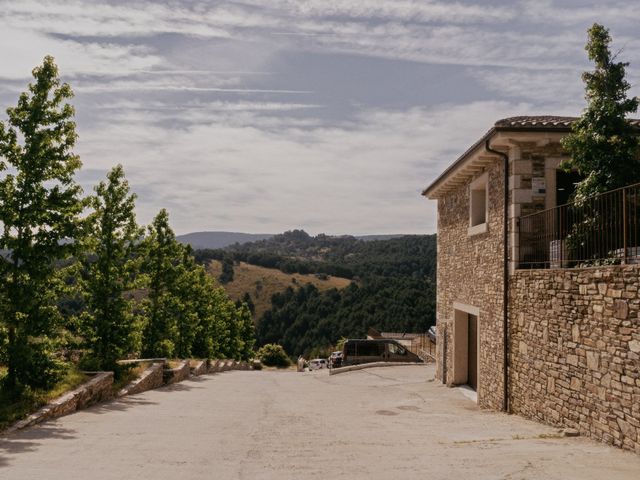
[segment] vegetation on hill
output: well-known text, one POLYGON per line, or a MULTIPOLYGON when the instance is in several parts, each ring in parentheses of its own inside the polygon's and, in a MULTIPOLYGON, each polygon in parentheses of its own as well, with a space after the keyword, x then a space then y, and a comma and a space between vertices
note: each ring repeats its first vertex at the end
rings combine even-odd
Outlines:
POLYGON ((196 250, 195 255, 196 259, 202 262, 212 259, 221 260, 231 252, 235 261, 240 261, 269 268, 276 268, 286 273, 312 273, 334 275, 338 277, 349 278, 378 276, 391 277, 402 277, 406 276, 435 278, 435 259, 436 249, 435 236, 410 235, 384 240, 363 241, 351 236, 334 237, 321 234, 313 237, 302 230, 295 230, 274 236, 267 240, 231 246, 223 250, 196 250))
MULTIPOLYGON (((290 287, 295 289, 308 284, 312 284, 320 291, 346 288, 352 280, 322 274, 318 275, 310 274, 285 273, 277 269, 269 268, 248 264, 244 262, 240 262, 233 267, 234 271, 233 281, 224 284, 224 288, 229 296, 234 300, 247 302, 253 309, 255 319, 261 318, 264 313, 271 308, 271 299, 274 294, 281 293, 290 287)), ((213 278, 219 278, 222 273, 222 262, 213 259, 207 266, 209 272, 213 278)))
MULTIPOLYGON (((270 308, 257 317, 256 333, 258 344, 278 343, 295 356, 335 344, 342 337, 363 337, 370 326, 382 330, 425 332, 435 321, 435 292, 436 248, 435 235, 414 235, 384 240, 364 241, 351 237, 311 236, 300 230, 294 230, 262 241, 232 246, 224 250, 195 251, 196 258, 203 262, 232 255, 235 260, 283 272, 323 276, 329 274, 356 280, 345 288, 323 290, 314 285, 289 285, 285 290, 272 294, 270 308)), ((243 294, 236 291, 235 296, 239 297, 243 294)))

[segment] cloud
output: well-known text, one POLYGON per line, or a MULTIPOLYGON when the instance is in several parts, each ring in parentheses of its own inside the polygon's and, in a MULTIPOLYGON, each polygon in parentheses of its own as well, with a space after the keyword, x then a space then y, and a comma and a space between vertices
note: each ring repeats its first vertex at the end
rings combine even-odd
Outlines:
POLYGON ((144 46, 136 45, 123 45, 110 43, 82 42, 53 38, 44 33, 20 30, 2 25, 0 29, 0 44, 6 46, 0 49, 0 63, 3 67, 2 76, 6 78, 26 78, 35 65, 41 64, 45 54, 53 55, 59 65, 63 67, 64 75, 73 75, 86 72, 94 74, 108 74, 114 70, 127 71, 134 71, 142 69, 149 69, 160 62, 160 58, 144 46))
MULTIPOLYGON (((183 233, 195 228, 241 230, 256 224, 264 231, 277 231, 302 226, 314 232, 342 233, 395 232, 421 233, 435 230, 435 205, 420 197, 420 191, 465 149, 485 132, 496 119, 518 112, 525 114, 532 112, 530 105, 501 102, 479 102, 463 106, 446 105, 435 108, 412 108, 405 110, 372 109, 361 112, 355 121, 331 128, 320 126, 304 128, 292 125, 270 129, 272 118, 257 116, 236 125, 217 120, 213 111, 206 123, 180 122, 189 127, 177 130, 145 122, 145 115, 119 115, 116 121, 108 115, 90 131, 81 131, 80 150, 86 168, 107 170, 112 164, 123 162, 133 188, 139 192, 138 206, 141 220, 148 222, 160 206, 169 206, 175 228, 183 233)), ((223 111, 218 120, 225 119, 223 111)))
POLYGON ((632 83, 639 79, 640 44, 635 27, 640 17, 640 6, 621 0, 594 5, 586 0, 488 1, 456 0, 244 0, 240 2, 187 1, 92 2, 87 0, 0 1, 0 100, 13 99, 16 90, 23 90, 28 73, 47 54, 54 54, 62 73, 77 93, 79 149, 87 170, 80 177, 86 189, 115 163, 123 163, 139 198, 140 219, 147 223, 160 207, 169 207, 177 231, 213 229, 276 231, 302 226, 316 233, 416 233, 435 230, 435 205, 421 198, 420 191, 499 118, 521 114, 577 114, 583 104, 580 72, 589 67, 584 50, 587 27, 595 20, 607 22, 623 59, 633 62, 628 72, 632 83))

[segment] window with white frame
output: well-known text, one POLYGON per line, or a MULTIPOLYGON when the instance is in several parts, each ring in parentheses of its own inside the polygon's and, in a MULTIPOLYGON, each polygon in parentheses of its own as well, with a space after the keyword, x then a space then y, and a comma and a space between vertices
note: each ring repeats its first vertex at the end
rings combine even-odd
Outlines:
POLYGON ((488 175, 485 171, 485 173, 473 180, 470 185, 469 197, 470 201, 469 212, 469 234, 471 235, 479 233, 483 233, 487 231, 488 203, 488 189, 487 185, 488 181, 488 175))

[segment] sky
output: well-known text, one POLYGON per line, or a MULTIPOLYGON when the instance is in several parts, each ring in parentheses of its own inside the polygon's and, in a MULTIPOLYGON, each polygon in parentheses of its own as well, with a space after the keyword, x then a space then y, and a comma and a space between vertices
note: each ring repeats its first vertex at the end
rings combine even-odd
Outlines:
POLYGON ((176 233, 210 230, 273 233, 301 227, 312 234, 433 233, 436 225, 435 203, 420 196, 421 191, 500 118, 534 114, 579 115, 584 106, 581 72, 590 67, 584 48, 587 28, 597 20, 610 29, 618 58, 631 63, 627 71, 633 94, 640 94, 640 3, 636 0, 583 1, 579 0, 306 0, 178 1, 0 0, 0 121, 29 82, 31 69, 53 54, 63 79, 74 89, 78 139, 76 151, 84 164, 77 177, 87 194, 118 163, 122 164, 137 199, 138 222, 148 224, 160 208, 167 208, 176 233))

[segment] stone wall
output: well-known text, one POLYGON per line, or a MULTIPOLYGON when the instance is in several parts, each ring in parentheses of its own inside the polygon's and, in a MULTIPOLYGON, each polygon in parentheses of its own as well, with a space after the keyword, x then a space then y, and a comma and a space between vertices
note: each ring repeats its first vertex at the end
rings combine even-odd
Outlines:
POLYGON ((144 371, 139 377, 124 387, 117 395, 120 396, 136 394, 153 389, 158 388, 164 384, 163 375, 164 365, 164 361, 154 363, 146 369, 144 371))
POLYGON ((502 372, 503 358, 502 338, 503 314, 503 201, 504 190, 503 164, 497 160, 488 167, 488 207, 487 232, 470 236, 468 232, 469 224, 469 184, 461 186, 455 191, 438 200, 437 323, 437 378, 448 384, 453 384, 453 339, 454 301, 479 308, 480 312, 478 316, 480 343, 478 366, 479 374, 478 403, 485 407, 497 409, 502 408, 503 376, 502 372))
POLYGON ((47 420, 64 416, 94 404, 108 399, 113 396, 112 388, 114 377, 112 372, 97 372, 93 374, 92 378, 77 388, 52 401, 31 415, 15 424, 4 433, 10 433, 47 420))
POLYGON ((640 293, 640 265, 577 269, 549 270, 519 270, 512 276, 510 284, 510 406, 512 412, 550 424, 574 428, 584 435, 640 453, 640 293))
POLYGON ((165 369, 163 373, 164 383, 168 385, 169 384, 176 383, 182 381, 190 376, 190 360, 184 360, 180 362, 178 367, 171 369, 165 369))
POLYGON ((191 362, 191 375, 196 376, 198 376, 204 374, 208 372, 208 360, 197 360, 191 362))

